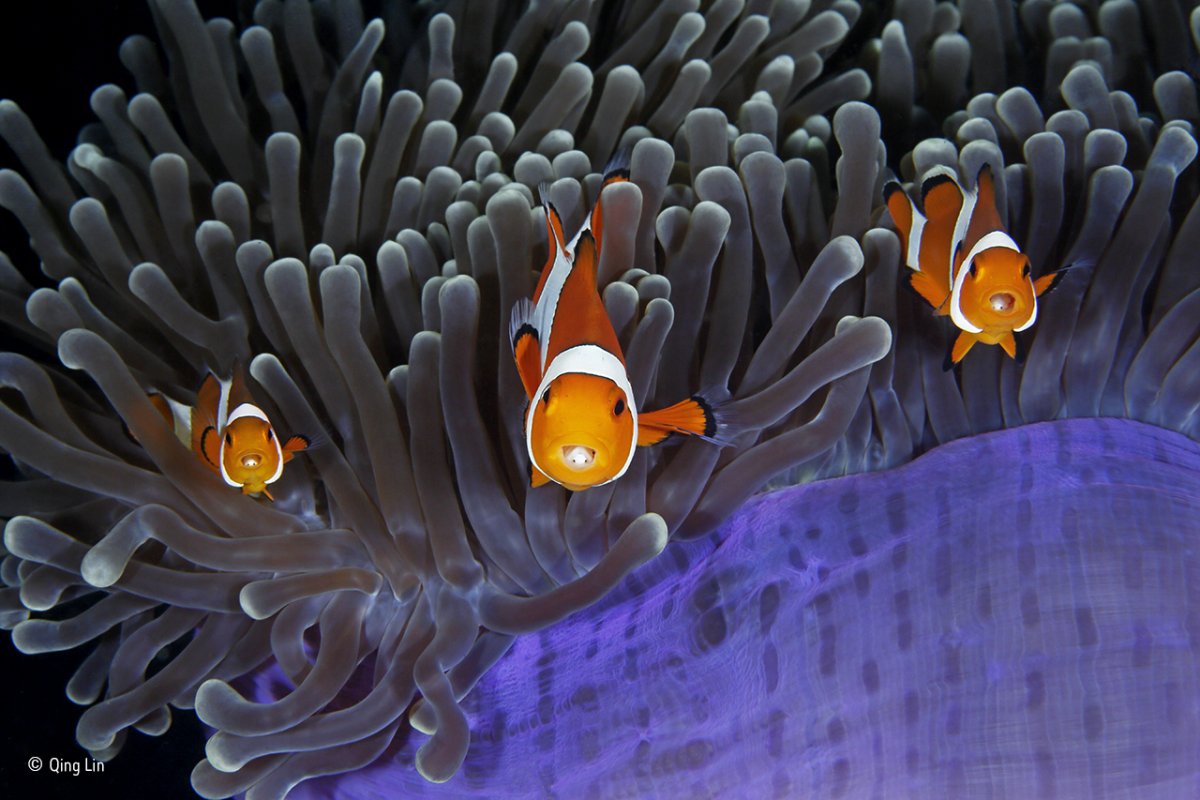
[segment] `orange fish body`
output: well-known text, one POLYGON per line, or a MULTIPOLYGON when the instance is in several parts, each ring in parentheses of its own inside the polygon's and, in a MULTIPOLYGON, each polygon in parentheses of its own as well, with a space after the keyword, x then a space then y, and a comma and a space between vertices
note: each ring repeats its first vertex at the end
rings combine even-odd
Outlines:
POLYGON ((965 189, 951 169, 941 166, 926 177, 921 187, 922 209, 918 209, 899 184, 891 181, 884 188, 885 201, 900 235, 911 287, 940 315, 948 315, 960 332, 947 357, 946 369, 959 363, 975 343, 999 344, 1010 357, 1021 358, 1020 343, 1014 334, 1029 329, 1037 319, 1037 298, 1053 288, 1062 276, 1062 270, 1033 280, 1029 260, 1005 230, 996 207, 994 185, 989 165, 980 170, 974 190, 965 189))
POLYGON ((220 379, 210 373, 200 387, 195 406, 190 408, 161 394, 151 394, 149 399, 178 437, 194 451, 198 458, 230 485, 249 495, 261 494, 273 500, 266 486, 280 479, 285 464, 310 444, 304 436, 293 436, 281 444, 265 412, 253 402, 240 371, 236 368, 231 379, 220 379))
MULTIPOLYGON (((602 207, 599 200, 581 230, 566 244, 560 217, 544 196, 550 252, 532 299, 518 302, 513 310, 510 331, 516 365, 529 402, 524 424, 534 488, 552 480, 575 492, 618 479, 628 469, 637 446, 652 445, 675 433, 713 437, 718 430, 712 409, 702 398, 693 397, 659 411, 638 413, 621 348, 597 288, 597 270, 602 238, 602 207)), ((618 166, 607 170, 603 186, 628 180, 628 170, 618 166)))

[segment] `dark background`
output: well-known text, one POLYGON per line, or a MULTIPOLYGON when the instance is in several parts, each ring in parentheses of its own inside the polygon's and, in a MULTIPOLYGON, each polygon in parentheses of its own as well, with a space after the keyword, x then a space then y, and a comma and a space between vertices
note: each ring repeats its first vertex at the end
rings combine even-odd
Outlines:
MULTIPOLYGON (((0 794, 12 800, 73 798, 194 798, 188 779, 194 764, 203 757, 204 732, 192 712, 173 710, 173 725, 164 737, 152 738, 132 731, 120 755, 104 765, 104 773, 51 775, 47 766, 32 774, 26 765, 31 757, 84 762, 89 755, 74 742, 74 728, 83 709, 67 700, 64 686, 91 645, 66 653, 26 656, 14 650, 8 632, 0 631, 0 675, 6 690, 0 702, 0 794)), ((0 98, 13 100, 27 113, 56 159, 65 160, 81 127, 95 120, 88 101, 93 89, 106 83, 117 83, 131 97, 135 92, 132 79, 119 62, 118 47, 126 36, 138 33, 154 37, 153 21, 143 0, 22 0, 4 3, 0 11, 0 98)), ((0 247, 23 272, 37 271, 37 260, 29 248, 27 235, 11 214, 0 208, 0 247)), ((236 0, 197 0, 203 17, 235 16, 236 0)), ((0 141, 0 168, 22 169, 9 149, 0 141)), ((0 328, 0 339, 7 341, 7 332, 0 328)))

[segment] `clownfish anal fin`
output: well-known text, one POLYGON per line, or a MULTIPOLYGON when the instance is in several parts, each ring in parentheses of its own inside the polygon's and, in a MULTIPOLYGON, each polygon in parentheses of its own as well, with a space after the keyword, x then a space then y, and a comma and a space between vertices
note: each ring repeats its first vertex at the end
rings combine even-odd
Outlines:
POLYGON ((1051 291, 1058 286, 1066 274, 1066 270, 1061 270, 1044 275, 1035 280, 1033 284, 1035 295, 1039 297, 1051 291))
POLYGON ((927 273, 912 271, 907 275, 906 285, 936 312, 944 305, 948 293, 927 273))

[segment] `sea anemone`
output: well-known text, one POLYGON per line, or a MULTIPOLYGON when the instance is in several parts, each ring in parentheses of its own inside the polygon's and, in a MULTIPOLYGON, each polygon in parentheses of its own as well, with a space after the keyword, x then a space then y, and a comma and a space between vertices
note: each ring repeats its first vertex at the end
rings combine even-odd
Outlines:
POLYGON ((104 85, 91 98, 99 120, 60 166, 15 103, 0 103, 0 132, 22 164, 0 174, 0 201, 28 231, 40 275, 0 259, 0 316, 20 346, 1 355, 0 447, 9 457, 0 618, 24 653, 92 646, 67 690, 85 710, 75 737, 97 760, 115 757, 130 729, 161 735, 175 709, 193 709, 213 731, 191 784, 202 797, 280 797, 319 785, 371 794, 374 779, 415 794, 538 796, 939 794, 1178 796, 1200 781, 1197 561, 1187 546, 1200 496, 1197 288, 1196 96, 1184 8, 1113 0, 1098 6, 900 0, 888 7, 850 2, 483 3, 389 4, 369 23, 358 2, 261 1, 243 26, 202 18, 193 2, 151 0, 160 43, 132 36, 120 50, 138 94, 104 85), (506 336, 509 308, 529 293, 547 244, 536 189, 542 183, 572 229, 596 197, 603 163, 619 148, 631 152, 631 183, 607 188, 600 282, 640 402, 658 406, 701 389, 720 397, 735 434, 722 446, 697 439, 640 452, 619 482, 581 492, 528 488, 520 386, 506 336), (1023 365, 987 348, 944 372, 944 330, 901 288, 900 245, 880 202, 885 178, 915 181, 939 164, 972 179, 986 162, 999 177, 1000 212, 1040 273, 1079 263, 1045 304, 1023 365), (173 437, 146 398, 151 390, 189 401, 203 375, 245 364, 272 419, 314 441, 286 470, 271 503, 232 492, 173 437))

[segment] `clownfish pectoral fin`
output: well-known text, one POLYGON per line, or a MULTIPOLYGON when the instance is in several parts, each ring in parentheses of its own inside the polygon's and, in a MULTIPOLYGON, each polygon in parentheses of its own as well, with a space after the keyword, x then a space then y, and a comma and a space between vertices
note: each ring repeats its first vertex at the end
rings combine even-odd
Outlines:
POLYGON ((209 424, 200 433, 198 437, 198 453, 211 469, 220 472, 220 444, 216 428, 209 424))
POLYGON ((961 331, 949 351, 943 364, 943 370, 948 371, 961 361, 978 340, 977 335, 966 331, 961 331))
POLYGON ((1051 291, 1059 285, 1066 273, 1064 269, 1040 277, 1033 282, 1035 296, 1039 297, 1051 291))
POLYGON ((939 311, 945 303, 948 294, 929 274, 924 272, 910 271, 907 280, 907 285, 935 311, 939 311))
POLYGON ((718 436, 721 432, 716 413, 712 405, 701 396, 698 395, 663 409, 639 414, 638 423, 638 446, 647 446, 659 443, 672 433, 691 435, 719 444, 718 436))
POLYGON ((511 343, 518 372, 528 399, 532 399, 541 380, 542 375, 541 352, 538 332, 531 323, 533 304, 527 299, 521 299, 514 305, 510 322, 511 343))
POLYGON ((311 443, 307 437, 300 435, 293 435, 286 440, 281 447, 282 457, 285 464, 292 459, 296 453, 303 451, 309 448, 311 443))
POLYGON ((531 488, 538 488, 545 485, 550 482, 549 478, 535 466, 531 466, 531 480, 530 482, 531 488))
POLYGON ((1018 341, 1012 332, 1010 332, 1001 337, 998 343, 1008 356, 1017 360, 1024 360, 1018 358, 1018 341))

